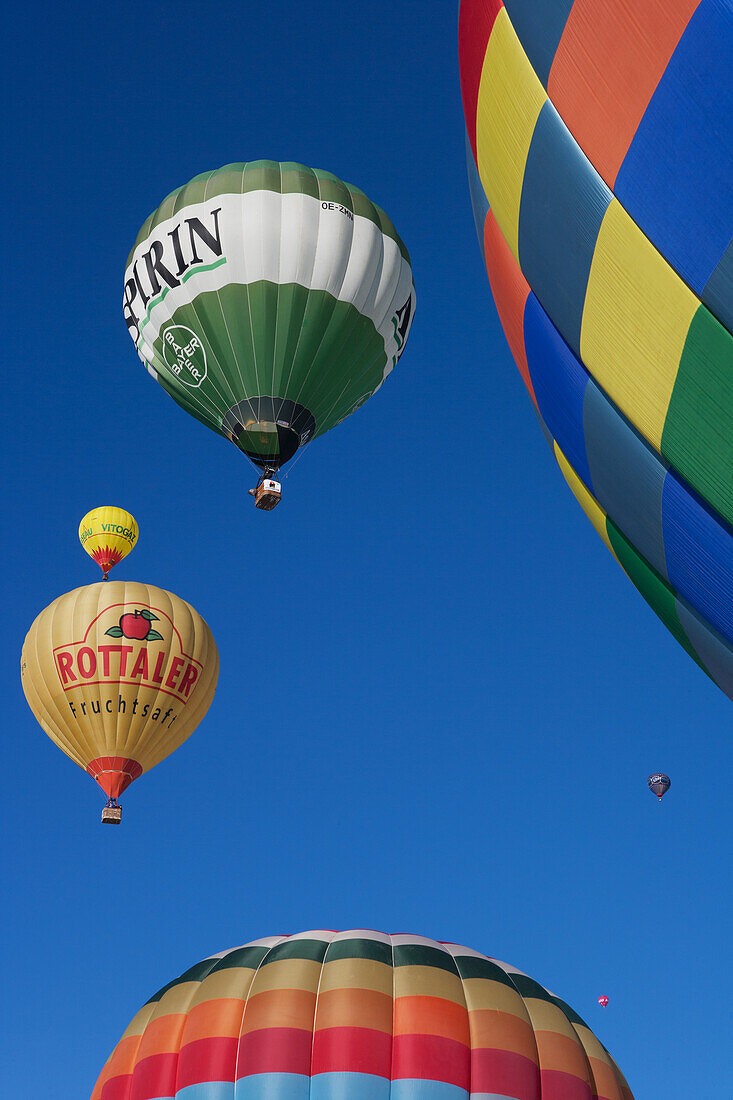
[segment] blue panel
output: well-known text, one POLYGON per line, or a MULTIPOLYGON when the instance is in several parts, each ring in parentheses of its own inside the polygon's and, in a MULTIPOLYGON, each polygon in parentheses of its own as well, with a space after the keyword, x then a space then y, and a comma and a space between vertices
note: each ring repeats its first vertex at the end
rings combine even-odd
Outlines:
POLYGON ((312 1075, 311 1081, 310 1100, 390 1100, 391 1083, 389 1079, 374 1074, 350 1072, 325 1072, 312 1075))
POLYGON ((308 1100, 311 1080, 309 1075, 283 1072, 265 1072, 242 1077, 236 1082, 234 1096, 236 1100, 308 1100))
MULTIPOLYGON (((700 295, 729 244, 733 225, 733 82, 730 75, 733 55, 733 13, 728 0, 703 0, 686 28, 642 119, 616 179, 615 192, 628 211, 685 281, 700 295)), ((725 311, 731 313, 730 299, 725 311)))
POLYGON ((733 533, 677 477, 670 473, 665 484, 663 502, 664 535, 669 576, 672 586, 723 636, 733 643, 733 533))
POLYGON ((529 372, 542 419, 571 465, 588 487, 592 489, 583 433, 583 410, 584 392, 589 380, 586 372, 552 325, 534 295, 530 293, 526 303, 524 317, 524 341, 529 372))
POLYGON ((707 627, 702 620, 679 600, 677 600, 677 613, 684 630, 703 664, 718 685, 729 698, 733 699, 733 650, 726 642, 707 627))
POLYGON ((467 168, 470 194, 475 224, 481 250, 482 257, 485 264, 484 239, 484 227, 489 208, 489 204, 484 191, 473 155, 467 132, 466 133, 466 146, 467 168))
POLYGON ((662 495, 667 469, 656 454, 639 436, 595 383, 591 380, 586 390, 584 412, 585 443, 595 498, 639 553, 666 579, 665 548, 662 530, 662 495))
POLYGON ((469 1100, 469 1093, 459 1086, 427 1079, 409 1079, 405 1078, 391 1081, 391 1100, 469 1100))
POLYGON ((234 1084, 230 1082, 206 1082, 191 1085, 177 1091, 175 1095, 176 1100, 234 1100, 234 1084))
POLYGON ((551 66, 574 0, 504 0, 508 15, 527 56, 542 84, 546 88, 551 66))
POLYGON ((703 300, 720 322, 727 328, 729 332, 733 333, 733 241, 731 241, 717 266, 711 275, 703 290, 702 295, 703 300))
POLYGON ((540 112, 529 150, 523 181, 519 220, 519 262, 526 279, 555 326, 572 349, 579 355, 581 323, 589 272, 601 223, 612 198, 611 192, 579 148, 551 103, 547 101, 540 112))

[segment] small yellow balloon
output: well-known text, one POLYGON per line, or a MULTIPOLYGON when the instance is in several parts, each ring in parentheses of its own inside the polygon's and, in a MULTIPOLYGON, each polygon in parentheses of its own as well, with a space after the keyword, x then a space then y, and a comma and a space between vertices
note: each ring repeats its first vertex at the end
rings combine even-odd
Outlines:
POLYGON ((105 581, 112 567, 128 555, 136 543, 138 536, 138 528, 135 518, 128 512, 115 506, 101 506, 90 511, 83 518, 79 527, 79 538, 83 548, 101 567, 105 581))

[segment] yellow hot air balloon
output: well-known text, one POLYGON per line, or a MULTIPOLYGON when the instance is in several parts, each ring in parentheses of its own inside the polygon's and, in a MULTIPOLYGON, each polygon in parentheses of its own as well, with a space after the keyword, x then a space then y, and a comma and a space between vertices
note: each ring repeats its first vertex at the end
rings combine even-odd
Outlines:
POLYGON ((58 598, 37 616, 25 639, 21 660, 22 685, 27 701, 42 728, 61 750, 94 778, 110 799, 101 820, 113 823, 121 819, 117 799, 132 781, 164 759, 190 736, 207 712, 215 692, 219 666, 218 651, 209 626, 189 604, 172 593, 144 583, 116 581, 80 587, 58 598))
POLYGON ((104 579, 107 580, 110 569, 127 555, 135 545, 138 537, 138 528, 135 518, 126 510, 113 506, 101 506, 90 511, 82 519, 79 528, 79 539, 84 549, 102 569, 104 579))

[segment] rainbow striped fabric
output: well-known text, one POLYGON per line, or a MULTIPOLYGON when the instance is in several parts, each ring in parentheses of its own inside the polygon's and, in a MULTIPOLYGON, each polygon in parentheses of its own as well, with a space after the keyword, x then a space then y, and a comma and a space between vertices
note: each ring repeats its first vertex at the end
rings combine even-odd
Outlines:
POLYGON ((372 931, 354 930, 340 933, 321 931, 265 938, 203 960, 158 992, 135 1016, 100 1074, 91 1100, 333 1100, 551 1100, 634 1100, 621 1072, 584 1022, 565 1004, 520 971, 467 948, 411 935, 386 935, 372 931))
POLYGON ((733 7, 722 0, 640 0, 632 5, 588 0, 462 0, 460 20, 460 56, 472 203, 493 294, 510 347, 564 475, 600 534, 642 594, 688 652, 731 698, 733 693, 733 270, 733 83, 727 59, 733 55, 733 7))

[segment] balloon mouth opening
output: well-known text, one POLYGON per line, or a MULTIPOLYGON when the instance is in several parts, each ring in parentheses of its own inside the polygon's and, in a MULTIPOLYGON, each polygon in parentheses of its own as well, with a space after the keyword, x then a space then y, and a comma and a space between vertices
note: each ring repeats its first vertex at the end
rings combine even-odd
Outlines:
POLYGON ((314 435, 316 424, 313 415, 301 405, 295 402, 272 397, 251 397, 229 408, 223 418, 222 431, 255 465, 264 470, 276 470, 290 460, 301 446, 305 445, 314 435))
POLYGON ((129 785, 142 774, 143 770, 140 764, 132 758, 110 757, 95 758, 87 764, 86 769, 105 793, 109 799, 117 799, 129 785))

